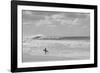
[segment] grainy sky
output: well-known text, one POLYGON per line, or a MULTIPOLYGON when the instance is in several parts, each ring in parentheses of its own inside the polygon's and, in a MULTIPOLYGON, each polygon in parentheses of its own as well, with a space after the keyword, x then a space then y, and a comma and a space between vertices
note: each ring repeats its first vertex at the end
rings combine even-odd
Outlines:
POLYGON ((23 10, 22 12, 22 16, 23 34, 25 36, 36 35, 40 34, 50 36, 89 36, 90 34, 90 14, 88 13, 83 13, 67 12, 56 12, 48 11, 50 12, 46 11, 37 11, 27 10, 23 10))

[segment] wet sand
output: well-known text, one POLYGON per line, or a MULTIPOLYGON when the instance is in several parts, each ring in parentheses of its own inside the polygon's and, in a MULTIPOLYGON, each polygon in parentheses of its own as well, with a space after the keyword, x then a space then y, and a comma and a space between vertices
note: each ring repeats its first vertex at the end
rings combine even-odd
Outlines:
POLYGON ((38 56, 34 55, 34 56, 27 54, 22 54, 24 55, 22 60, 24 61, 22 62, 36 62, 49 61, 62 61, 67 60, 65 61, 70 60, 83 60, 81 59, 85 60, 89 58, 81 58, 83 59, 79 58, 74 58, 66 57, 68 58, 64 57, 60 57, 48 56, 38 56))

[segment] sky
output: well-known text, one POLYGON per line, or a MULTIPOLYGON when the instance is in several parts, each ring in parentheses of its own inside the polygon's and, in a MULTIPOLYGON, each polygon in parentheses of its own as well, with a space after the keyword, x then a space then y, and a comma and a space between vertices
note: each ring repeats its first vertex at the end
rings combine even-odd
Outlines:
POLYGON ((69 36, 67 37, 72 36, 90 36, 90 15, 89 13, 85 13, 71 12, 61 12, 47 11, 43 11, 27 10, 22 10, 22 20, 23 36, 26 36, 39 35, 39 34, 49 36, 67 36, 65 37, 69 36))

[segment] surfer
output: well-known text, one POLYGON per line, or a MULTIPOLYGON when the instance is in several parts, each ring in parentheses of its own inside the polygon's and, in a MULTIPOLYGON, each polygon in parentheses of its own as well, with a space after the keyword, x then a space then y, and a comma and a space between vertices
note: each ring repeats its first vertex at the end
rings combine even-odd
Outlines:
POLYGON ((42 50, 45 52, 45 56, 48 51, 46 48, 42 50))

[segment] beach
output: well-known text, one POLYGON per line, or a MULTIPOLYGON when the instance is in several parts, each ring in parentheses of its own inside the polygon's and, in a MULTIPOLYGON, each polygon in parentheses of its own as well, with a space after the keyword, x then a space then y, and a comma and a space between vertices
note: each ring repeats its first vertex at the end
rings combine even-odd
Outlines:
POLYGON ((34 62, 49 61, 55 61, 62 60, 60 61, 67 60, 85 60, 90 58, 90 41, 88 40, 83 40, 79 39, 81 40, 36 40, 28 41, 23 43, 23 49, 22 54, 23 54, 22 58, 22 62, 34 62), (45 47, 48 51, 45 55, 45 52, 43 50, 45 47))

